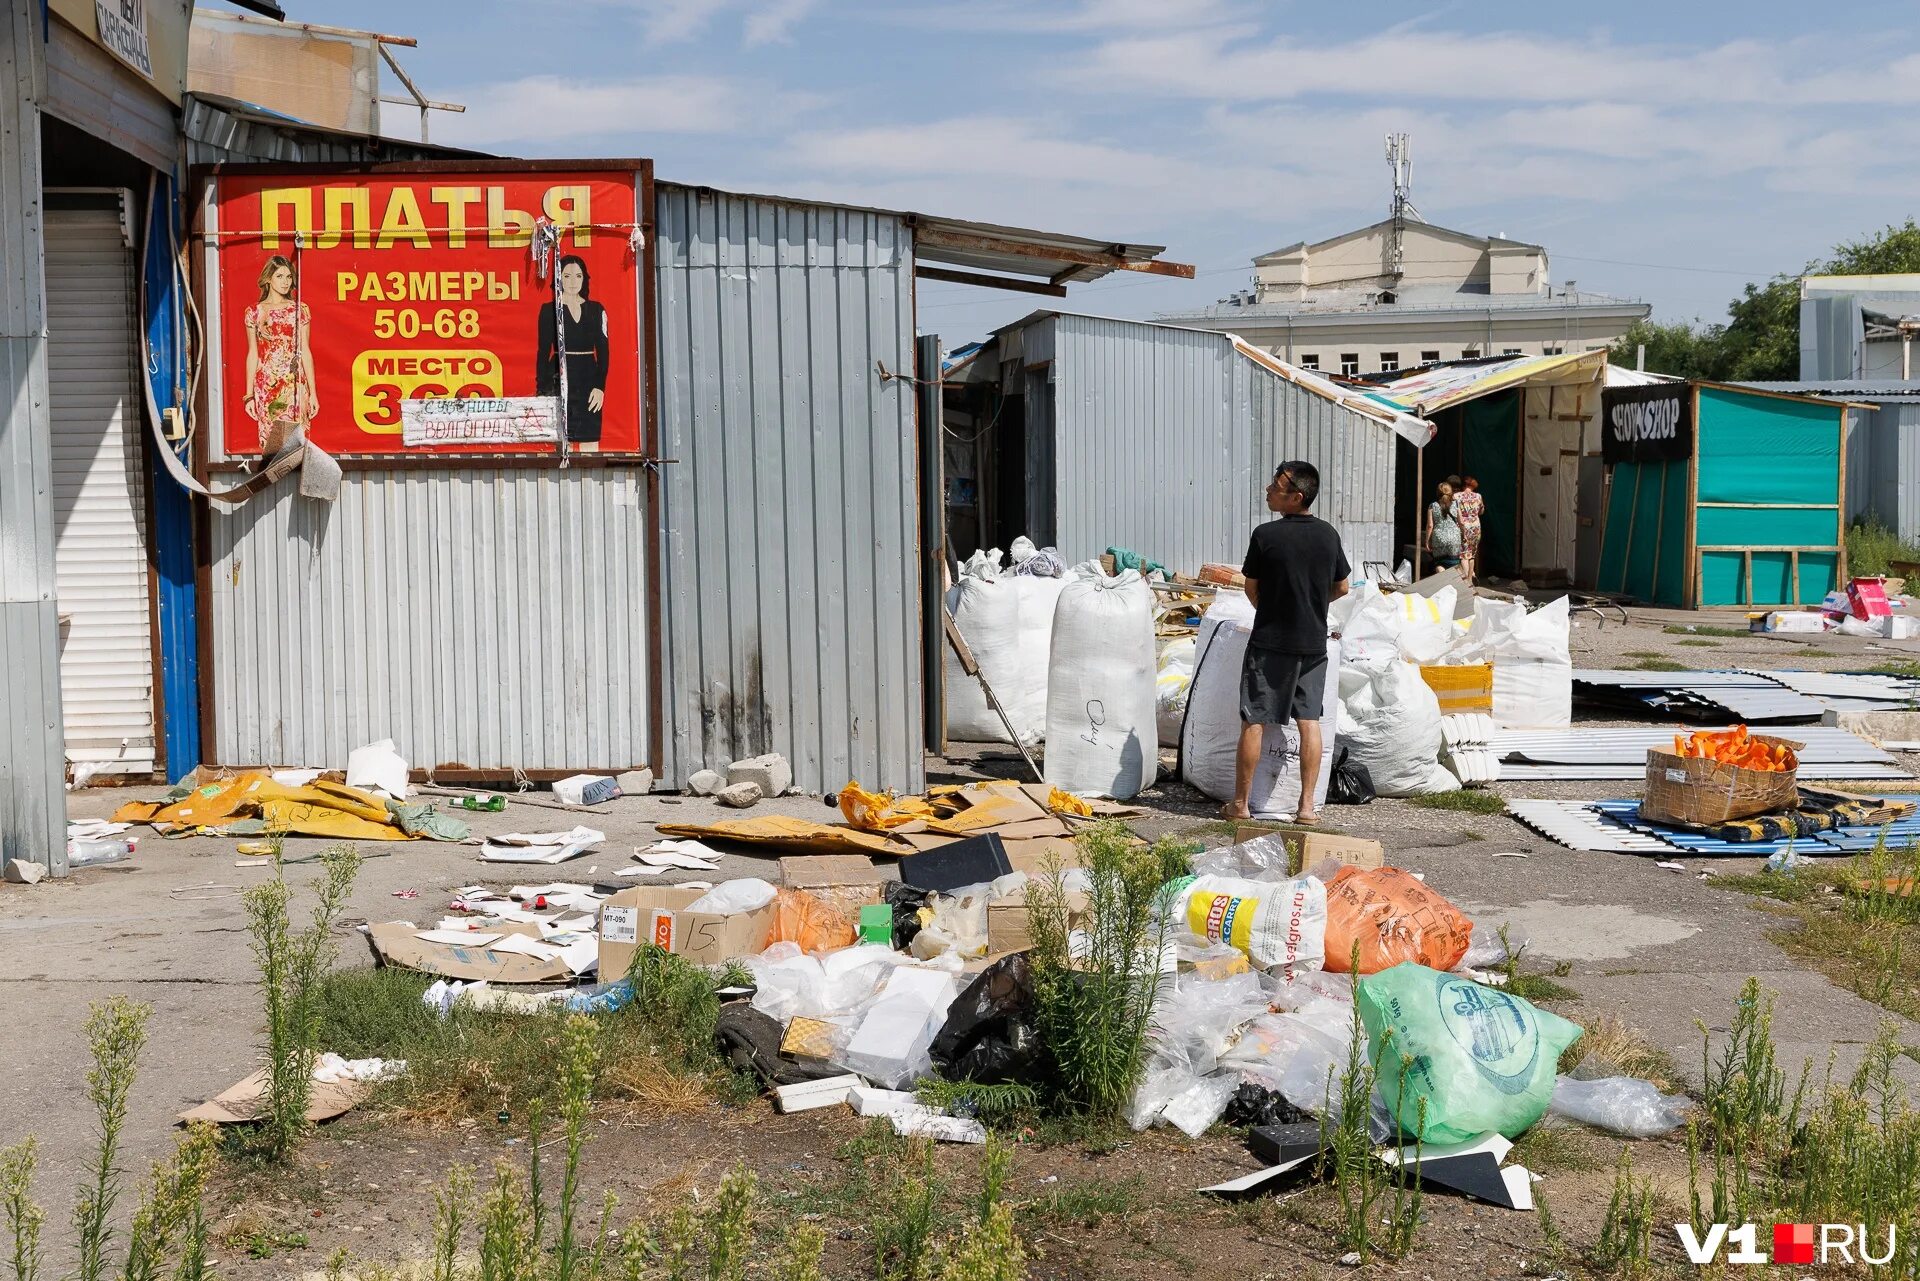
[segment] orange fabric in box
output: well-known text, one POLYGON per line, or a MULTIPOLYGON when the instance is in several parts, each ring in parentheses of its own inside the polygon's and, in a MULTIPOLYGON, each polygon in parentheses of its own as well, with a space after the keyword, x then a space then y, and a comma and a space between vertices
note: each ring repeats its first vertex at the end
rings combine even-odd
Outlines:
POLYGON ((1391 867, 1368 869, 1345 867, 1329 882, 1325 961, 1328 971, 1347 972, 1352 968, 1355 942, 1359 943, 1358 973, 1373 974, 1409 960, 1443 972, 1456 966, 1468 951, 1472 922, 1452 904, 1407 871, 1391 867))

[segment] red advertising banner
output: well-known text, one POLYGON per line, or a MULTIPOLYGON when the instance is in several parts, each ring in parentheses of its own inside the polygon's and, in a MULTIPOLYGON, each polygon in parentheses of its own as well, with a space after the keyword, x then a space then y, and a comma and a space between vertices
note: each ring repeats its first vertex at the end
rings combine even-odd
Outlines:
POLYGON ((435 171, 407 174, 216 174, 211 234, 219 303, 221 417, 228 454, 273 454, 304 433, 329 454, 552 453, 565 441, 567 452, 637 454, 643 449, 645 328, 641 312, 646 249, 636 230, 640 172, 627 170, 435 171))

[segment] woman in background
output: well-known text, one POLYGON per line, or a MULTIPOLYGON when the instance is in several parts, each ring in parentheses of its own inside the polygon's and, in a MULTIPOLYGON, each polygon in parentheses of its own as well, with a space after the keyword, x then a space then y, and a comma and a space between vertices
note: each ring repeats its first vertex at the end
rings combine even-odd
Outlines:
POLYGON ((1453 506, 1462 536, 1462 572, 1470 586, 1475 580, 1478 570, 1478 553, 1482 535, 1482 523, 1485 507, 1484 499, 1479 493, 1477 479, 1469 474, 1456 489, 1453 506))
POLYGON ((1460 564, 1462 545, 1460 527, 1454 509, 1454 487, 1443 480, 1437 487, 1437 500, 1429 505, 1427 514, 1425 546, 1435 569, 1453 568, 1460 564))

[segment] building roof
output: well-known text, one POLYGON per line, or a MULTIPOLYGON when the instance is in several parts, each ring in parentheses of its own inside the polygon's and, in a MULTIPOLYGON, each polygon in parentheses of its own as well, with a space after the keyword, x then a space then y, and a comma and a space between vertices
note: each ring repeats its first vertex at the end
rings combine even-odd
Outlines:
MULTIPOLYGON (((1303 241, 1257 256, 1254 260, 1255 264, 1273 261, 1302 252, 1310 254, 1391 226, 1393 221, 1389 218, 1309 244, 1303 241)), ((1404 225, 1410 230, 1415 229, 1470 244, 1545 252, 1543 246, 1511 240, 1496 236, 1481 236, 1425 222, 1416 218, 1408 218, 1404 225)))
POLYGON ((1040 309, 994 330, 991 340, 955 349, 958 358, 945 367, 948 374, 964 373, 963 382, 983 375, 973 363, 985 348, 1008 333, 1048 319, 1076 318, 1202 335, 1228 342, 1238 354, 1268 372, 1389 429, 1419 447, 1431 440, 1435 430, 1433 423, 1370 394, 1366 389, 1336 382, 1315 371, 1300 368, 1244 341, 1237 335, 1213 329, 1126 318, 1101 316, 1057 309, 1040 309))
POLYGON ((1824 380, 1789 380, 1747 381, 1730 385, 1757 390, 1853 403, 1870 402, 1901 402, 1920 401, 1920 382, 1906 383, 1883 379, 1828 379, 1824 380))
POLYGON ((1608 363, 1606 351, 1547 356, 1526 356, 1439 363, 1389 381, 1376 382, 1366 390, 1369 396, 1389 407, 1423 416, 1503 390, 1522 385, 1574 385, 1601 381, 1608 363))
POLYGON ((1227 300, 1190 310, 1159 313, 1162 319, 1181 321, 1243 320, 1310 321, 1320 317, 1337 318, 1341 324, 1369 320, 1384 323, 1416 317, 1444 317, 1487 312, 1527 312, 1545 315, 1615 313, 1639 318, 1650 313, 1649 303, 1591 291, 1503 294, 1490 294, 1483 285, 1467 289, 1444 286, 1413 286, 1391 291, 1396 301, 1379 302, 1380 288, 1313 291, 1304 299, 1282 302, 1238 302, 1227 300))

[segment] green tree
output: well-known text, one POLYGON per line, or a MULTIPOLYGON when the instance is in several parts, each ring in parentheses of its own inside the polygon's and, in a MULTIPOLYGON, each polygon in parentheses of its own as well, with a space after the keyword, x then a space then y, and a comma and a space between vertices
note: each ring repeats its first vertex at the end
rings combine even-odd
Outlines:
POLYGON ((1740 297, 1731 301, 1726 324, 1637 322, 1611 349, 1612 362, 1632 367, 1638 346, 1645 343, 1647 371, 1690 377, 1733 381, 1797 379, 1799 375, 1799 275, 1894 274, 1920 272, 1920 223, 1910 216, 1902 225, 1889 225, 1876 233, 1836 245, 1830 257, 1808 263, 1802 273, 1777 275, 1763 285, 1748 284, 1740 297))

